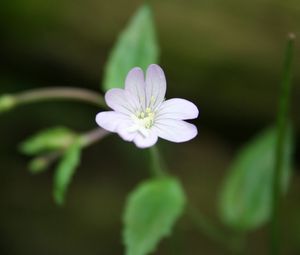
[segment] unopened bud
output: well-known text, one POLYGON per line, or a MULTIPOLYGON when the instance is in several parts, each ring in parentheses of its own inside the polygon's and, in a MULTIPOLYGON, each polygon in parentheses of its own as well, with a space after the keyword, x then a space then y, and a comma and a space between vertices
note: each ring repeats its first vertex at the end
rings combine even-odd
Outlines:
POLYGON ((29 163, 29 169, 32 174, 36 174, 44 171, 48 168, 49 164, 49 159, 48 161, 46 157, 38 157, 34 159, 29 163))
POLYGON ((8 111, 15 107, 16 103, 15 97, 11 95, 4 95, 0 97, 0 113, 3 112, 8 111))

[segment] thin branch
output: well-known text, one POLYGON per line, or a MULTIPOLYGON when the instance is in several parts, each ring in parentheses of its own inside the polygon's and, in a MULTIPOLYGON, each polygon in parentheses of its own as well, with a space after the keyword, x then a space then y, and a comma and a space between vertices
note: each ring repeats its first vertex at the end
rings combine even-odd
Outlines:
POLYGON ((97 128, 81 135, 82 143, 83 147, 87 147, 94 144, 95 143, 102 139, 106 136, 110 134, 111 133, 101 128, 97 128))
POLYGON ((106 108, 107 107, 101 94, 90 90, 80 88, 62 87, 51 87, 49 88, 35 89, 24 92, 14 95, 17 104, 24 104, 37 102, 49 100, 73 100, 85 102, 94 105, 98 107, 102 107, 106 108))
POLYGON ((209 238, 209 239, 222 245, 229 251, 233 254, 238 254, 244 249, 245 243, 244 236, 240 233, 236 233, 236 234, 226 231, 222 229, 213 222, 205 215, 200 212, 197 208, 192 205, 190 201, 188 201, 187 209, 186 213, 188 217, 193 223, 195 228, 201 233, 209 238))

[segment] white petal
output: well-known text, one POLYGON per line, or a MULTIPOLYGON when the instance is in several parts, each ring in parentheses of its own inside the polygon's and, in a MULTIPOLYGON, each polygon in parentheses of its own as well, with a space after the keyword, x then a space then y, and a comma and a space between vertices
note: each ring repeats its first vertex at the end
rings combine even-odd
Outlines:
POLYGON ((129 115, 135 113, 135 112, 137 108, 137 102, 135 98, 128 92, 122 89, 117 88, 113 88, 106 92, 105 96, 105 100, 108 106, 114 110, 114 111, 122 113, 129 115))
POLYGON ((187 122, 180 120, 167 119, 163 119, 163 120, 156 121, 154 126, 153 128, 156 132, 158 136, 164 139, 174 142, 178 143, 187 141, 193 139, 197 134, 197 130, 196 126, 187 122))
POLYGON ((166 89, 166 79, 163 71, 158 65, 154 64, 153 64, 148 67, 146 75, 146 91, 147 105, 155 109, 161 103, 162 103, 165 97, 166 89))
POLYGON ((144 109, 146 108, 145 102, 146 102, 145 82, 144 78, 144 74, 141 68, 137 67, 135 67, 129 72, 126 78, 125 85, 125 90, 127 91, 137 99, 143 110, 144 109))
POLYGON ((126 123, 130 120, 125 115, 117 112, 111 111, 103 111, 105 112, 101 112, 96 115, 96 121, 99 126, 111 132, 116 132, 119 126, 123 123, 126 123))
POLYGON ((133 140, 137 134, 137 132, 135 131, 131 131, 130 128, 133 124, 133 123, 129 121, 127 122, 123 122, 118 128, 117 132, 122 139, 129 142, 133 141, 133 140))
POLYGON ((181 120, 194 119, 198 117, 199 112, 195 104, 187 100, 178 98, 173 98, 175 99, 170 99, 163 102, 159 109, 158 113, 156 117, 158 120, 162 118, 178 119, 181 120))
POLYGON ((141 134, 142 133, 137 133, 133 141, 134 141, 135 145, 140 148, 147 148, 152 146, 157 142, 158 138, 157 134, 152 130, 151 130, 150 134, 146 137, 141 134))

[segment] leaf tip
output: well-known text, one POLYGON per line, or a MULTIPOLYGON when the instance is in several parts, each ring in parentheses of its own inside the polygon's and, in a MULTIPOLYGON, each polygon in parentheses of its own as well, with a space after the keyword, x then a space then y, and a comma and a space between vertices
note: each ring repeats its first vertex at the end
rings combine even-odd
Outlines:
POLYGON ((65 200, 63 195, 59 192, 55 190, 53 193, 53 197, 54 201, 57 206, 62 207, 64 204, 65 200))

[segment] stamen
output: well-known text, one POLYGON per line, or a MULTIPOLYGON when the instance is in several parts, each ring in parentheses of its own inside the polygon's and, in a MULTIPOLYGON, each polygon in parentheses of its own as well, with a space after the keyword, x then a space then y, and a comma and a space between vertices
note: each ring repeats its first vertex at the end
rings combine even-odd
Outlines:
POLYGON ((148 130, 153 126, 154 122, 155 113, 153 111, 150 107, 148 107, 144 110, 146 111, 137 111, 135 116, 134 114, 132 117, 132 120, 133 118, 135 124, 134 125, 136 130, 140 132, 144 136, 148 134, 149 132, 148 130))

